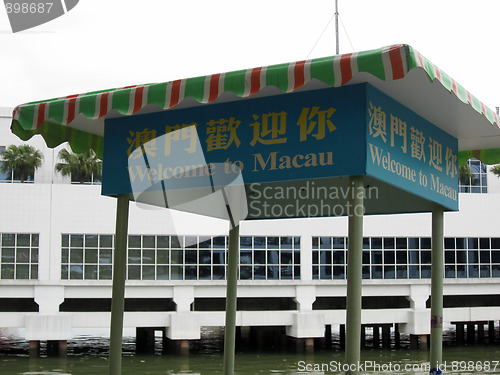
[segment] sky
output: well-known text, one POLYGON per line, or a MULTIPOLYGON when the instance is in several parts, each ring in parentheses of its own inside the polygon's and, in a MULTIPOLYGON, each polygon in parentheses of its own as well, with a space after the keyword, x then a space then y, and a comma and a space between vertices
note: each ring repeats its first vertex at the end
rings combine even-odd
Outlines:
MULTIPOLYGON (((80 0, 76 7, 63 16, 40 26, 12 34, 6 11, 0 9, 0 107, 12 107, 26 102, 136 84, 152 83, 334 55, 336 50, 334 18, 335 0, 211 0, 80 0)), ((338 0, 339 13, 340 53, 369 50, 400 43, 409 44, 442 69, 492 109, 500 105, 498 69, 500 60, 499 33, 500 0, 338 0)))

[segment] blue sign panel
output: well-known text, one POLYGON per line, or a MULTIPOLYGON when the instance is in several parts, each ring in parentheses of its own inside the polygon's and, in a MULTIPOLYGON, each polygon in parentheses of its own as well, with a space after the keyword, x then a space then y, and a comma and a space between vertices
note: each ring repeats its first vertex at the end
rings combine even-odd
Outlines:
POLYGON ((457 140, 388 96, 371 86, 367 86, 366 121, 367 156, 366 173, 416 195, 437 203, 449 209, 458 210, 458 145, 457 140))
MULTIPOLYGON (((156 113, 106 120, 102 194, 107 195, 133 193, 131 183, 144 180, 155 182, 180 180, 189 181, 186 177, 189 173, 198 177, 204 173, 210 176, 216 166, 224 165, 225 172, 229 174, 233 168, 242 172, 244 184, 277 182, 365 174, 365 84, 340 88, 333 88, 225 103, 204 105, 191 108, 164 111, 156 113), (147 162, 133 163, 134 159, 142 162, 143 157, 147 162)), ((179 188, 190 187, 170 184, 179 188)))

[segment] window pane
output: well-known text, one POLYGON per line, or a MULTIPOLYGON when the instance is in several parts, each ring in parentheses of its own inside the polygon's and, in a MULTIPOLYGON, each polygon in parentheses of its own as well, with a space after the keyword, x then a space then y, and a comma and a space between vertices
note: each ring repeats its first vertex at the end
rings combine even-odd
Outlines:
POLYGON ((169 248, 170 244, 169 236, 158 236, 157 239, 157 247, 160 248, 169 248))
POLYGON ((98 268, 97 265, 85 265, 85 279, 97 279, 97 272, 98 268))
POLYGON ((431 238, 427 237, 423 237, 422 239, 421 237, 421 244, 420 242, 421 248, 422 249, 431 249, 431 238))
POLYGON ((371 248, 374 249, 382 249, 382 238, 376 237, 372 238, 371 239, 371 248))
POLYGON ((85 252, 85 263, 97 263, 98 261, 98 250, 96 249, 86 249, 85 252))
POLYGON ((407 249, 407 238, 396 238, 396 248, 399 249, 407 249))
POLYGON ((83 249, 70 249, 70 263, 83 263, 83 249))
POLYGON ((395 239, 393 238, 385 238, 384 237, 383 242, 384 249, 394 249, 395 247, 395 239))
POLYGON ((382 266, 372 266, 371 269, 372 274, 371 277, 373 279, 382 279, 382 266))
POLYGON ((171 279, 174 280, 182 280, 183 278, 183 267, 181 266, 172 266, 171 269, 171 279))
POLYGON ((445 277, 448 278, 455 278, 455 265, 446 265, 445 268, 445 277))
POLYGON ((30 278, 33 279, 38 279, 38 265, 31 265, 31 274, 30 278))
POLYGON ((143 247, 146 248, 155 248, 155 236, 143 236, 143 247))
POLYGON ((210 249, 212 246, 211 237, 205 236, 200 236, 199 239, 199 248, 210 249))
POLYGON ((3 247, 8 246, 15 246, 15 235, 13 234, 2 234, 2 245, 3 247))
POLYGON ((141 236, 134 235, 130 235, 128 239, 128 247, 131 248, 141 248, 141 236))
POLYGON ((160 264, 169 264, 169 251, 167 250, 158 250, 157 253, 157 263, 160 264))
POLYGON ((36 263, 38 263, 38 259, 39 249, 37 248, 32 248, 31 251, 31 262, 36 263))
POLYGON ((14 279, 14 265, 12 264, 2 264, 1 267, 1 278, 4 279, 14 279))
POLYGON ((399 265, 397 266, 396 267, 396 277, 399 279, 405 279, 408 277, 407 270, 407 266, 405 265, 399 265))
POLYGON ((99 266, 99 279, 104 280, 111 280, 112 278, 112 266, 104 265, 106 266, 99 266))
POLYGON ((384 264, 394 264, 395 262, 395 251, 391 250, 385 250, 384 253, 384 264))
POLYGON ((128 263, 131 264, 140 264, 141 262, 141 250, 139 249, 129 249, 128 252, 128 263))
POLYGON ((169 271, 168 266, 157 266, 157 279, 160 280, 168 280, 169 278, 169 271))
POLYGON ((147 250, 143 250, 143 264, 154 264, 155 262, 155 250, 151 250, 149 249, 147 250))
POLYGON ((128 268, 128 279, 131 280, 140 280, 141 278, 141 267, 139 266, 133 265, 129 265, 128 268))
POLYGON ((267 237, 267 247, 270 249, 278 249, 279 247, 279 237, 267 237))
POLYGON ((29 279, 29 265, 16 265, 16 279, 29 279))
POLYGON ((143 266, 142 269, 142 279, 145 280, 155 280, 155 266, 153 265, 149 266, 143 266))
POLYGON ((99 260, 100 263, 104 263, 111 264, 112 262, 112 250, 110 249, 100 249, 99 260))
POLYGON ((13 248, 2 248, 2 263, 14 263, 15 261, 15 249, 13 248))
POLYGON ((113 236, 111 235, 100 235, 99 238, 100 243, 100 247, 106 247, 111 248, 112 246, 112 240, 113 236))
POLYGON ((17 246, 22 246, 29 247, 31 242, 30 239, 30 234, 17 234, 17 246))
POLYGON ((401 250, 400 251, 396 251, 396 263, 399 264, 406 264, 408 263, 408 259, 407 258, 408 254, 407 251, 401 250))
POLYGON ((70 279, 83 279, 83 265, 70 265, 70 279))
POLYGON ((421 268, 421 278, 431 278, 431 266, 429 265, 422 265, 421 268))
POLYGON ((98 236, 96 235, 85 235, 85 247, 98 247, 98 236))
POLYGON ((71 247, 83 247, 83 235, 70 235, 70 243, 71 247))
POLYGON ((252 237, 248 236, 244 236, 240 237, 240 248, 252 248, 252 237))
POLYGON ((293 238, 291 237, 281 237, 281 248, 284 249, 292 249, 293 247, 293 238))

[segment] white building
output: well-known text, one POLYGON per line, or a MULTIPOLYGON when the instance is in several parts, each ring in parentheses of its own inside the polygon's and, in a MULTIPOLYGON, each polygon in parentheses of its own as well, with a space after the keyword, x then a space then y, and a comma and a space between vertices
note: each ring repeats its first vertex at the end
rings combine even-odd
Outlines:
MULTIPOLYGON (((1 175, 0 198, 2 212, 0 223, 0 326, 25 328, 27 340, 66 340, 72 337, 74 328, 108 327, 111 292, 112 256, 116 203, 114 198, 101 196, 99 184, 75 184, 53 171, 59 150, 47 148, 42 138, 37 136, 27 142, 44 153, 43 166, 34 173, 34 181, 18 184, 12 175, 1 175)), ((328 325, 345 325, 347 219, 343 217, 242 222, 240 232, 241 236, 238 326, 286 326, 288 335, 299 338, 322 337, 328 325)), ((125 327, 164 327, 168 338, 176 340, 199 339, 201 326, 224 326, 225 271, 226 223, 179 214, 173 215, 165 210, 140 208, 131 202, 126 293, 125 327), (197 244, 184 247, 183 240, 197 244), (190 241, 192 236, 199 236, 196 241, 190 241)), ((427 335, 430 331, 430 310, 426 304, 430 294, 430 248, 431 214, 367 215, 364 222, 365 249, 363 253, 364 297, 363 325, 377 325, 398 323, 400 331, 415 335, 427 335)), ((460 194, 460 211, 445 213, 445 322, 495 321, 500 319, 500 230, 497 222, 500 209, 500 180, 478 161, 473 161, 473 171, 480 172, 474 186, 467 187, 474 192, 460 194)), ((11 109, 0 109, 0 151, 7 145, 24 143, 10 132, 11 109)))

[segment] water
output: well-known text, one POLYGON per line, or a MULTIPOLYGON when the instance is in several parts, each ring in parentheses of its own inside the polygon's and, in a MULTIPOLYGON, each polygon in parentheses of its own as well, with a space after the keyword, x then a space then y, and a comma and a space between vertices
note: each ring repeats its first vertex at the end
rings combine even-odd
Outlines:
MULTIPOLYGON (((28 352, 28 343, 21 339, 18 334, 4 333, 0 338, 0 375, 100 375, 108 373, 108 351, 109 339, 105 337, 82 335, 68 342, 68 355, 63 358, 47 356, 45 346, 41 346, 41 358, 30 358, 28 352)), ((237 351, 235 373, 239 375, 273 374, 296 375, 343 374, 343 366, 344 352, 340 349, 338 336, 334 333, 331 347, 322 340, 316 340, 316 352, 307 354, 301 351, 297 352, 295 343, 290 340, 287 345, 274 346, 270 345, 260 350, 253 348, 245 342, 237 351)), ((135 337, 130 335, 124 338, 122 375, 167 375, 186 374, 215 375, 222 374, 223 352, 222 336, 220 331, 205 329, 203 333, 203 340, 192 344, 190 357, 186 357, 174 352, 162 353, 161 340, 157 337, 154 355, 135 355, 135 337)), ((453 342, 454 334, 451 330, 444 334, 443 365, 443 374, 500 374, 500 345, 455 346, 453 342)), ((366 349, 362 350, 361 374, 404 374, 419 375, 428 374, 429 351, 409 350, 407 337, 402 336, 402 347, 397 349, 366 349)), ((368 343, 370 338, 367 332, 368 343)))

